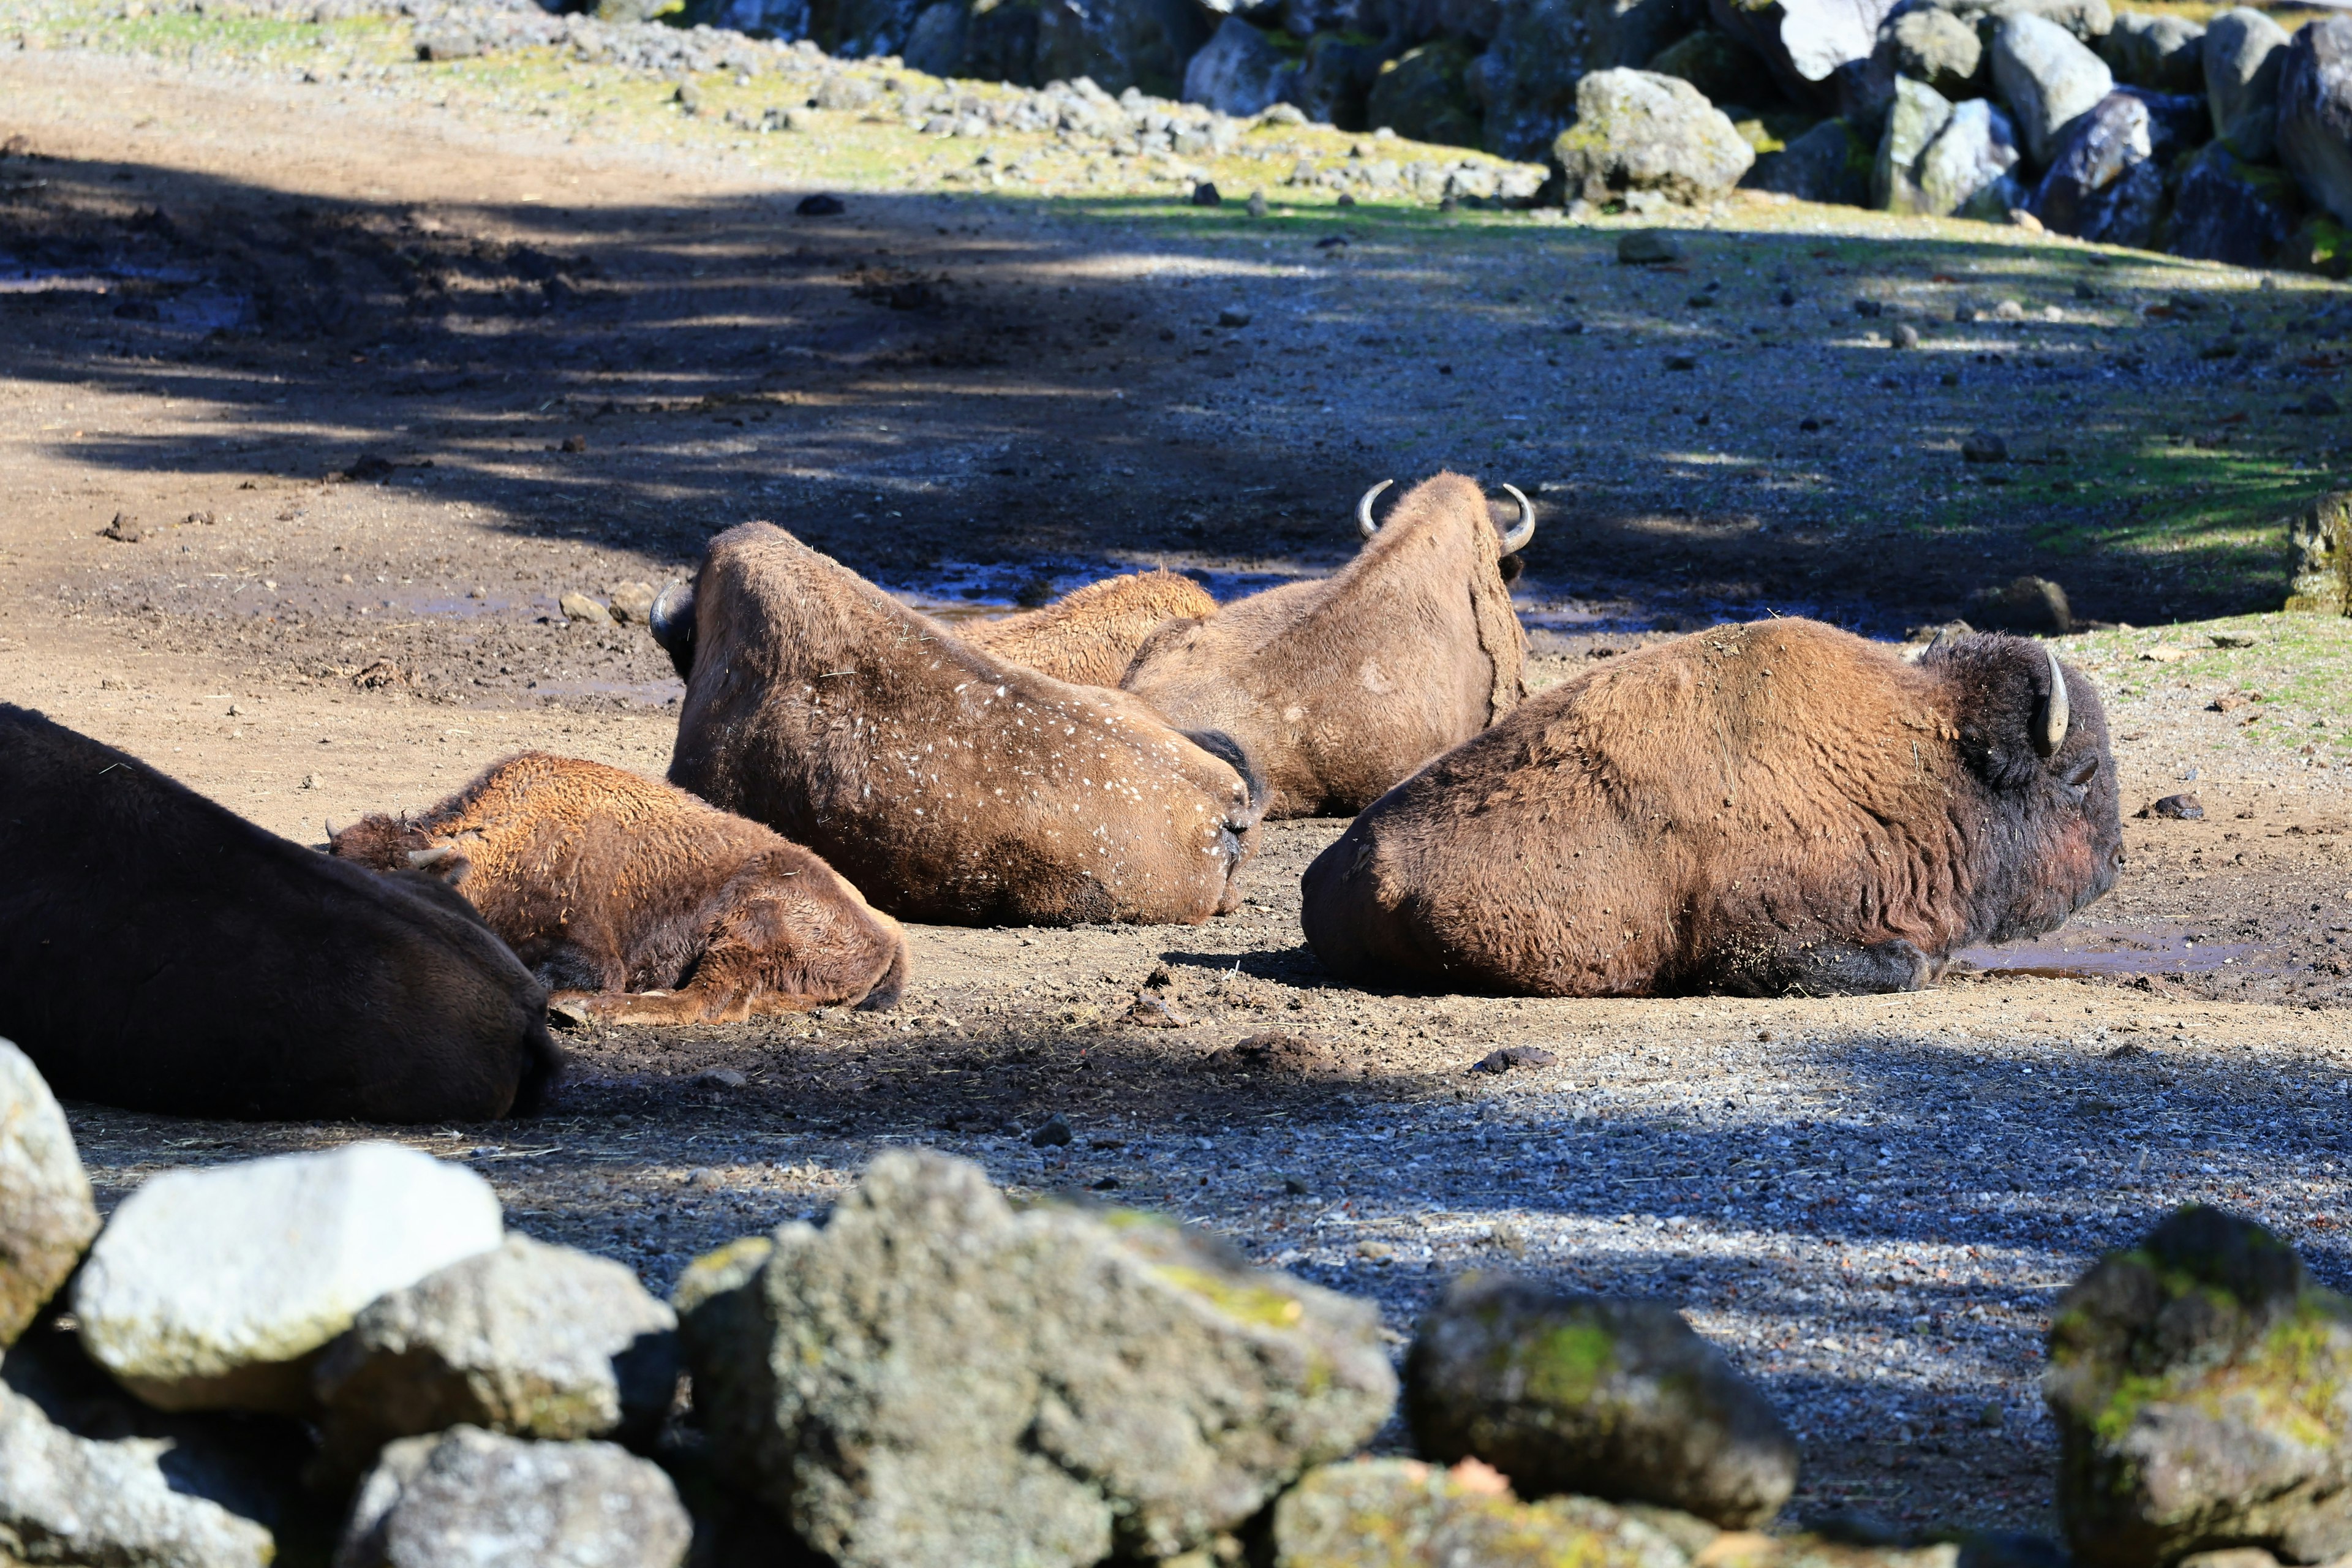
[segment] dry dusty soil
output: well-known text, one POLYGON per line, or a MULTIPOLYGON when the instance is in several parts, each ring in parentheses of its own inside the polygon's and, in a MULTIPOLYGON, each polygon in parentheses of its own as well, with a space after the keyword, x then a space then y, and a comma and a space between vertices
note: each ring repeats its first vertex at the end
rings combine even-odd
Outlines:
POLYGON ((1273 828, 1243 909, 1196 929, 915 930, 915 978, 897 1013, 584 1036, 554 1109, 533 1122, 444 1129, 192 1123, 76 1104, 69 1114, 108 1204, 161 1168, 388 1135, 476 1166, 525 1230, 626 1259, 658 1290, 701 1248, 825 1205, 879 1145, 925 1142, 972 1156, 1014 1190, 1065 1190, 1181 1213, 1283 1268, 1378 1299, 1399 1334, 1450 1276, 1495 1266, 1677 1301, 1782 1403, 1807 1453, 1798 1512, 1857 1507, 1902 1523, 2048 1528, 2053 1445, 2036 1384, 2048 1303, 2092 1257, 2192 1198, 2254 1213, 2348 1286, 2352 952, 2352 624, 2279 616, 2278 523, 2347 459, 2340 421, 2279 412, 2340 381, 2340 292, 1987 230, 1753 205, 1692 220, 1678 272, 1620 268, 1611 225, 1283 203, 1264 221, 1133 196, 940 195, 692 130, 636 137, 446 74, 419 86, 240 67, 226 33, 196 64, 0 37, 0 694, 131 750, 277 831, 315 844, 331 821, 428 805, 501 754, 539 746, 660 772, 679 688, 642 629, 567 624, 556 595, 677 574, 717 528, 767 516, 925 606, 976 614, 1140 561, 1198 570, 1223 595, 1342 560, 1360 489, 1451 465, 1540 491, 1544 516, 1522 592, 1540 680, 1717 616, 1811 610, 1880 634, 1966 611, 1971 588, 2040 570, 2107 626, 2063 644, 2108 692, 2128 805, 2194 788, 2204 821, 2132 820, 2124 882, 2074 926, 2025 953, 1983 953, 1926 994, 1847 1000, 1552 1002, 1369 994, 1330 982, 1298 937, 1297 876, 1339 823, 1273 828), (1889 350, 1856 296, 1928 324, 1920 350, 1889 350), (2004 431, 2018 462, 1979 472, 1957 450, 1972 429, 2004 431), (1184 1027, 1125 1022, 1143 986, 1171 996, 1184 1027), (1503 1045, 1541 1047, 1551 1065, 1468 1072, 1503 1045), (830 171, 844 213, 794 216, 830 171))

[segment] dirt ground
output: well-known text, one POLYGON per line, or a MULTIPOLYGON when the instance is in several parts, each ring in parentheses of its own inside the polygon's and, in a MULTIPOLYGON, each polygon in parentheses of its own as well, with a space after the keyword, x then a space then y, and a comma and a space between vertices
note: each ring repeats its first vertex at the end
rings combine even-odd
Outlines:
MULTIPOLYGON (((2337 434, 2271 417, 2222 428, 2221 406, 2264 408, 2331 371, 2210 361, 2115 283, 2063 365, 2015 333, 1898 364, 1854 334, 1850 292, 1913 289, 1919 242, 1770 230, 1696 236, 1683 276, 1618 268, 1607 230, 1435 228, 1363 218, 1242 233, 985 198, 852 193, 840 217, 795 216, 798 184, 710 145, 631 146, 550 120, 79 51, 0 55, 0 695, 142 755, 267 826, 308 843, 363 811, 422 807, 504 753, 539 746, 659 773, 680 688, 642 628, 566 623, 557 595, 677 575, 717 528, 767 516, 929 608, 979 613, 1139 562, 1197 570, 1223 595, 1342 560, 1360 489, 1449 464, 1542 491, 1524 600, 1540 682, 1720 613, 1811 609, 1882 633, 1963 611, 1970 586, 2062 563, 2083 615, 2166 628, 2110 627, 2063 644, 2107 691, 2128 806, 2193 788, 2203 821, 2133 820, 2124 883, 2074 926, 2026 952, 1978 953, 1927 994, 1835 1001, 1545 1002, 1363 994, 1325 978, 1297 934, 1297 874, 1340 823, 1273 828, 1242 910, 1198 928, 914 931, 915 976, 897 1013, 574 1037, 572 1082, 534 1122, 435 1131, 193 1123, 75 1105, 69 1114, 106 1203, 163 1167, 383 1135, 476 1164, 521 1229, 625 1258, 659 1289, 702 1247, 825 1205, 878 1145, 925 1142, 979 1158, 1004 1184, 1180 1211, 1278 1265, 1378 1299, 1398 1332, 1465 1267, 1525 1267, 1591 1289, 1670 1296, 1774 1393, 1806 1444, 1799 1512, 1859 1508, 1897 1522, 2047 1529, 2053 1441, 2035 1384, 2046 1305, 2090 1258, 2195 1197, 2259 1215, 2342 1287, 2352 1121, 2352 773, 2343 767, 2352 628, 2264 615, 2221 521, 2173 556, 2125 549, 2167 478, 2214 490, 2340 463, 2337 434), (2261 443, 2260 471, 2151 467, 2053 490, 2048 456, 1994 497, 1951 455, 1959 433, 2000 409, 2033 439, 2261 443), (1748 367, 1699 392, 1651 351, 1765 314, 1795 368, 1748 367), (1139 989, 1172 997, 1182 1028, 1127 1023, 1139 989), (1551 1065, 1471 1073, 1502 1045, 1539 1046, 1551 1065), (1794 416, 1818 407, 1839 452, 1805 448, 1794 416), (2217 700, 2259 684, 2261 726, 2217 700), (1682 310, 1715 272, 1727 304, 1682 310)), ((2082 253, 2001 248, 1974 250, 1996 292, 2082 272, 2082 253)), ((2327 305, 2236 276, 2250 322, 2327 305)))

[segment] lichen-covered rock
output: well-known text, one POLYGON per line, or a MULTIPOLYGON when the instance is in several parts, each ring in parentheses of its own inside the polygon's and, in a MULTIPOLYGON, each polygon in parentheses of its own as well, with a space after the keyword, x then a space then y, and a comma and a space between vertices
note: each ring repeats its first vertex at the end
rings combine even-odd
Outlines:
POLYGON ((93 1247, 72 1289, 79 1337, 91 1357, 139 1396, 159 1408, 308 1412, 311 1358, 376 1298, 457 1260, 497 1247, 503 1237, 498 1200, 481 1177, 402 1145, 363 1142, 335 1150, 164 1173, 150 1180, 121 1205, 93 1247))
POLYGON ((647 1433, 669 1405, 677 1374, 674 1314, 618 1262, 520 1237, 509 1237, 498 1249, 456 1263, 373 1302, 321 1357, 313 1375, 330 1459, 353 1475, 390 1439, 467 1425, 512 1435, 563 1440, 647 1433))
POLYGON ((1569 196, 1601 202, 1634 190, 1651 190, 1691 205, 1710 201, 1737 185, 1756 159, 1754 152, 1731 121, 1686 82, 1642 71, 1616 69, 1589 73, 1578 85, 1578 121, 1554 141, 1551 161, 1564 172, 1569 196))
POLYGON ((2305 25, 2293 37, 2280 68, 2276 135, 2278 154, 2309 199, 2342 223, 2352 224, 2352 18, 2334 16, 2305 25))
POLYGON ((2148 105, 2138 97, 2120 91, 2109 94, 2074 121, 2035 193, 2032 210, 2048 230, 2094 241, 2146 248, 2153 245, 2162 214, 2166 181, 2148 105))
POLYGON ((0 1038, 0 1351, 15 1342, 68 1278, 98 1231, 99 1222, 90 1187, 62 1111, 37 1070, 12 1042, 0 1038))
POLYGON ((1194 55, 1184 71, 1183 100, 1206 106, 1221 113, 1241 117, 1253 116, 1287 97, 1296 71, 1295 61, 1273 45, 1265 32, 1236 16, 1225 16, 1207 45, 1194 55))
POLYGON ((2200 150, 2182 169, 2178 178, 2166 247, 2176 255, 2251 267, 2272 266, 2296 232, 2304 207, 2294 180, 2276 167, 2252 163, 2235 156, 2218 140, 2200 150))
POLYGON ((461 1426, 446 1433, 402 1439, 391 1445, 361 1488, 334 1559, 335 1568, 666 1568, 680 1565, 692 1541, 694 1525, 663 1469, 610 1443, 530 1441, 461 1426))
POLYGON ((1174 100, 1181 95, 1186 64, 1207 40, 1209 30, 1204 15, 1192 0, 1056 0, 1037 8, 1033 79, 1074 81, 1085 76, 1114 94, 1134 86, 1149 95, 1174 100))
POLYGON ((1905 214, 1916 214, 1927 210, 1916 179, 1916 166, 1929 145, 1950 121, 1954 106, 1933 89, 1906 78, 1898 79, 1895 98, 1880 138, 1871 180, 1871 205, 1877 209, 1905 214))
POLYGON ((2091 1268, 2055 1306, 2043 1391, 2061 1431, 2059 1508, 2079 1561, 2100 1568, 2175 1562, 2191 1551, 2262 1545, 2287 1561, 2315 1563, 2352 1551, 2352 1301, 2313 1285, 2294 1250, 2252 1222, 2199 1205, 2176 1212, 2130 1251, 2110 1254, 2091 1268))
POLYGON ((2324 213, 2309 213, 2280 248, 2273 263, 2280 268, 2327 277, 2341 281, 2352 277, 2352 231, 2324 213))
POLYGON ((2000 25, 1991 47, 1991 77, 2022 135, 2032 162, 2047 167, 2076 118, 2088 111, 2113 90, 2113 78, 2107 65, 2063 27, 2037 15, 2015 15, 2000 25))
POLYGON ((2114 26, 2096 46, 2118 81, 2168 93, 2202 93, 2204 87, 2202 45, 2205 30, 2201 24, 2175 15, 2126 12, 2116 16, 2114 26))
POLYGON ((2010 120, 1989 100, 1972 99, 1955 105, 1948 120, 1916 162, 1913 179, 1922 211, 1939 216, 1955 216, 1990 222, 2004 221, 2011 209, 2026 205, 2027 193, 2014 174, 2021 157, 2010 120))
POLYGON ((1651 58, 1644 68, 1654 73, 1685 80, 1717 107, 1769 103, 1777 92, 1762 62, 1749 48, 1718 29, 1702 28, 1691 32, 1651 58))
POLYGON ((1825 120, 1787 143, 1780 152, 1760 155, 1742 185, 1817 202, 1860 205, 1869 202, 1874 161, 1871 146, 1842 118, 1825 120))
POLYGON ((1665 1303, 1583 1296, 1505 1275, 1470 1275, 1456 1282, 1422 1323, 1406 1361, 1407 1415, 1420 1451, 1444 1463, 1473 1457, 1492 1465, 1529 1495, 1568 1492, 1661 1504, 1737 1528, 1769 1521, 1794 1490, 1798 1464, 1797 1446, 1766 1397, 1665 1303))
POLYGON ((1457 1563, 1489 1568, 1685 1568, 1689 1559, 1668 1535, 1621 1510, 1589 1498, 1568 1497, 1525 1503, 1512 1496, 1505 1479, 1475 1461, 1448 1469, 1404 1459, 1360 1459, 1311 1470, 1276 1504, 1273 1533, 1277 1568, 1454 1568, 1457 1563))
POLYGON ((1046 1206, 1015 1214, 975 1165, 937 1154, 894 1152, 880 1156, 821 1230, 794 1223, 690 1268, 674 1300, 716 1466, 790 1519, 803 1536, 845 1568, 926 1568, 986 1561, 1077 1567, 1113 1553, 1171 1556, 1249 1517, 1303 1469, 1359 1447, 1387 1417, 1396 1389, 1370 1308, 1278 1275, 1255 1272, 1192 1234, 1149 1215, 1046 1206))
POLYGON ((2352 616, 2352 491, 2338 491, 2320 499, 2290 526, 2289 556, 2290 587, 2284 608, 2289 611, 2352 616))
POLYGON ((1391 128, 1400 136, 1431 143, 1478 147, 1481 130, 1477 109, 1467 91, 1464 74, 1474 57, 1466 44, 1443 38, 1412 49, 1381 66, 1367 98, 1366 115, 1372 128, 1391 128))
POLYGON ((1885 30, 1895 50, 1895 64, 1900 75, 1924 83, 1948 99, 1965 98, 1982 86, 1985 50, 1978 30, 1946 10, 1926 5, 1895 16, 1885 30))
POLYGON ((2262 12, 2241 6, 2210 19, 2201 43, 2201 59, 2214 135, 2240 157, 2259 163, 2273 155, 2279 115, 2280 78, 2289 40, 2286 32, 2262 12))

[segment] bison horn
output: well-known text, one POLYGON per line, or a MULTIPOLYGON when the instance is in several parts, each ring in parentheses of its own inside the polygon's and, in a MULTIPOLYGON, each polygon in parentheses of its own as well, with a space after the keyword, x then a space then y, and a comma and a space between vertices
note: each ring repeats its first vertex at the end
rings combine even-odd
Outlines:
POLYGON ((1518 521, 1510 531, 1503 537, 1502 552, 1507 554, 1522 550, 1531 540, 1536 527, 1535 510, 1522 492, 1514 486, 1507 483, 1500 486, 1517 500, 1518 510, 1518 521))
POLYGON ((1372 517, 1371 510, 1374 500, 1393 484, 1393 479, 1384 479, 1369 489, 1359 500, 1356 516, 1362 538, 1369 541, 1377 533, 1379 525, 1372 517))
POLYGON ((409 864, 414 868, 424 869, 437 866, 449 858, 455 852, 455 846, 445 845, 408 852, 406 858, 409 864))
POLYGON ((2032 738, 2035 752, 2045 760, 2054 755, 2065 742, 2071 721, 2070 703, 2063 668, 2053 650, 2044 644, 2043 647, 2049 665, 2051 693, 2038 711, 2032 738))

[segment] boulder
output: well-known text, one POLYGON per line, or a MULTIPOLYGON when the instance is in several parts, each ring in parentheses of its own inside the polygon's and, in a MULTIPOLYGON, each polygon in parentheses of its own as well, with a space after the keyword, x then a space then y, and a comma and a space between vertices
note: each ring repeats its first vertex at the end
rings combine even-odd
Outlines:
POLYGON ((2341 281, 2352 277, 2352 232, 2324 213, 2309 214, 2280 248, 2273 261, 2280 268, 2324 276, 2341 281))
POLYGON ((401 1145, 362 1142, 334 1150, 168 1173, 153 1177, 124 1201, 99 1237, 72 1289, 79 1337, 93 1360, 149 1404, 163 1409, 247 1409, 295 1414, 311 1408, 310 1363, 375 1298, 500 1243, 502 1228, 497 1198, 478 1175, 401 1145))
POLYGON ((1204 105, 1221 113, 1240 117, 1254 116, 1288 97, 1297 71, 1293 59, 1273 45, 1264 31, 1235 16, 1226 16, 1206 46, 1195 54, 1186 68, 1183 84, 1183 101, 1204 105))
POLYGON ((1999 24, 1990 51, 1992 79, 2024 139, 2029 157, 2038 166, 2049 165, 2075 119, 2092 109, 2113 89, 2113 77, 2106 64, 2061 26, 2035 15, 2017 15, 1999 24))
POLYGON ((2296 32, 2282 63, 2278 84, 2277 153, 2309 199, 2342 223, 2352 224, 2352 18, 2334 16, 2310 23, 2296 32))
POLYGON ((1468 46, 1447 38, 1415 47, 1381 66, 1367 98, 1366 119, 1373 128, 1388 127, 1401 136, 1425 142, 1469 147, 1480 145, 1481 131, 1477 109, 1466 90, 1463 74, 1474 57, 1468 46))
MULTIPOLYGON (((972 0, 964 21, 960 74, 1026 85, 1037 84, 1036 62, 1042 0, 972 0)), ((1100 106, 1076 96, 1062 104, 1065 116, 1070 115, 1070 103, 1085 103, 1088 110, 1099 113, 1100 106)))
POLYGON ((1153 1215, 1043 1205, 1016 1214, 975 1165, 931 1152, 890 1152, 879 1156, 820 1230, 797 1222, 697 1264, 674 1296, 714 1465, 787 1516, 802 1536, 845 1568, 927 1568, 990 1561, 1075 1568, 1113 1554, 1160 1559, 1188 1550, 1251 1516, 1307 1468, 1355 1449, 1385 1421, 1396 1392, 1372 1308, 1276 1274, 1255 1272, 1207 1240, 1153 1215))
POLYGON ((2174 15, 2126 12, 2116 17, 2113 28, 2098 42, 2098 50, 2118 81, 2167 93, 2203 93, 2204 88, 2202 56, 2203 25, 2174 15))
POLYGON ((647 1293, 625 1266, 575 1250, 510 1235, 499 1248, 459 1261, 373 1302, 321 1357, 312 1376, 330 1460, 354 1476, 387 1441, 464 1424, 508 1434, 551 1439, 649 1436, 671 1403, 677 1373, 674 1312, 647 1293))
POLYGON ((13 1043, 0 1038, 0 1351, 16 1342, 70 1275, 100 1227, 91 1191, 65 1118, 38 1071, 13 1043))
POLYGON ((2200 151, 2179 174, 2166 247, 2179 256, 2261 268, 2279 261, 2297 232, 2304 208, 2294 180, 2277 167, 2252 163, 2234 155, 2218 140, 2200 151))
POLYGON ((1771 1520, 1793 1491, 1799 1465, 1796 1444, 1766 1397, 1664 1302, 1588 1297, 1508 1275, 1471 1275, 1456 1282, 1425 1318, 1406 1357, 1407 1416, 1420 1452, 1443 1463, 1474 1458, 1494 1466, 1528 1495, 1573 1492, 1675 1508, 1734 1529, 1771 1520))
POLYGON ((2033 16, 2053 23, 2087 46, 2094 46, 2112 30, 2115 17, 2107 0, 1934 0, 1980 30, 1988 38, 2001 24, 2017 16, 2033 16))
POLYGON ((1895 0, 1708 0, 1708 14, 1717 25, 1757 53, 1784 93, 1793 100, 1828 112, 1852 107, 1842 100, 1843 78, 1867 68, 1876 48, 1881 27, 1895 8, 1895 0))
POLYGON ((2284 607, 2287 611, 2352 616, 2352 492, 2339 491, 2322 498, 2291 524, 2289 544, 2290 588, 2284 607))
POLYGON ((2110 93, 2074 121, 2036 192, 2031 208, 2047 230, 2094 241, 2148 248, 2155 243, 2165 195, 2164 164, 2158 153, 2148 106, 2140 98, 2123 92, 2110 93))
POLYGON ((1350 130, 1366 129, 1366 101, 1383 61, 1380 45, 1353 35, 1330 32, 1316 34, 1307 44, 1302 63, 1290 86, 1290 100, 1310 118, 1350 130))
POLYGON ((1902 76, 1924 83, 1948 99, 1965 98, 1981 89, 1984 71, 1984 47, 1978 30, 1946 10, 1927 6, 1901 13, 1889 22, 1885 32, 1894 50, 1895 69, 1902 76))
MULTIPOLYGON (((1671 1535, 1625 1510, 1586 1497, 1563 1497, 1526 1503, 1514 1497, 1505 1479, 1474 1460, 1448 1470, 1410 1459, 1371 1458, 1318 1467, 1282 1496, 1274 1511, 1273 1540, 1276 1568, 1447 1568, 1474 1563, 1479 1568, 1548 1568, 1570 1563, 1601 1568, 1685 1568, 1690 1559, 1671 1535)), ((1715 1532, 1701 1521, 1691 1521, 1706 1538, 1715 1532)))
POLYGON ((391 1445, 362 1484, 335 1555, 335 1568, 679 1568, 692 1542, 693 1524, 669 1478, 659 1467, 607 1442, 534 1442, 461 1426, 446 1433, 402 1439, 391 1445))
POLYGON ((1753 163, 1756 153, 1729 121, 1685 81, 1633 69, 1612 69, 1590 73, 1578 84, 1578 121, 1554 141, 1551 161, 1564 172, 1568 197, 1603 202, 1630 191, 1654 191, 1692 205, 1713 200, 1734 187, 1753 163))
POLYGON ((1869 201, 1874 162, 1870 146, 1842 118, 1827 119, 1787 143, 1780 152, 1760 156, 1742 182, 1744 186, 1782 194, 1811 201, 1862 206, 1869 201))
POLYGON ((2011 125, 2001 110, 1988 100, 1971 99, 1955 105, 1948 121, 1918 159, 1912 178, 1921 211, 1937 216, 1957 216, 1987 222, 2005 222, 2011 210, 2026 205, 2028 194, 2013 174, 2021 157, 2011 125))
POLYGON ((1952 116, 1953 105, 1932 89, 1908 79, 1898 79, 1895 97, 1881 133, 1871 181, 1871 205, 1881 210, 1914 215, 1927 210, 1916 181, 1916 166, 1929 145, 1944 129, 1952 116))
POLYGON ((2075 629, 2069 601, 2062 585, 2039 576, 2020 576, 2004 585, 1981 588, 1971 598, 1968 614, 1975 625, 1985 628, 2036 636, 2064 636, 2075 629))
MULTIPOLYGON (((908 68, 943 78, 965 73, 965 59, 969 45, 971 8, 966 0, 937 0, 916 14, 906 41, 898 52, 908 68)), ((625 624, 634 617, 616 597, 609 605, 614 619, 625 624)), ((649 616, 651 603, 647 600, 643 605, 649 616)))
POLYGON ((2254 1222, 2200 1205, 2175 1212, 2133 1249, 2104 1257, 2055 1305, 2043 1388, 2061 1436, 2058 1506, 2079 1562, 2095 1568, 2173 1562, 2200 1550, 2261 1544, 2289 1562, 2317 1563, 2352 1551, 2352 1301, 2312 1283, 2294 1250, 2254 1222))
POLYGON ((2273 156, 2279 116, 2280 79, 2289 39, 2287 34, 2263 13, 2242 6, 2223 13, 2209 23, 2200 47, 2204 80, 2214 135, 2241 158, 2260 163, 2273 156))
POLYGON ((1036 7, 1034 80, 1090 79, 1107 91, 1118 94, 1131 86, 1151 96, 1175 100, 1181 93, 1186 65, 1209 37, 1208 22, 1192 0, 1058 0, 1036 7))
MULTIPOLYGON (((1380 29, 1381 24, 1368 13, 1374 9, 1376 0, 1278 0, 1269 13, 1284 30, 1297 39, 1307 39, 1320 33, 1354 33, 1361 35, 1380 29)), ((1244 11, 1253 20, 1263 22, 1268 13, 1244 11)))
POLYGON ((1705 17, 1704 0, 1506 0, 1499 13, 1489 48, 1469 78, 1473 93, 1484 105, 1484 147, 1501 156, 1534 162, 1545 158, 1555 138, 1574 121, 1577 84, 1589 71, 1643 66, 1705 17))
POLYGON ((1744 45, 1719 30, 1701 27, 1664 49, 1647 62, 1646 70, 1686 81, 1716 106, 1766 104, 1778 95, 1761 59, 1744 45))

